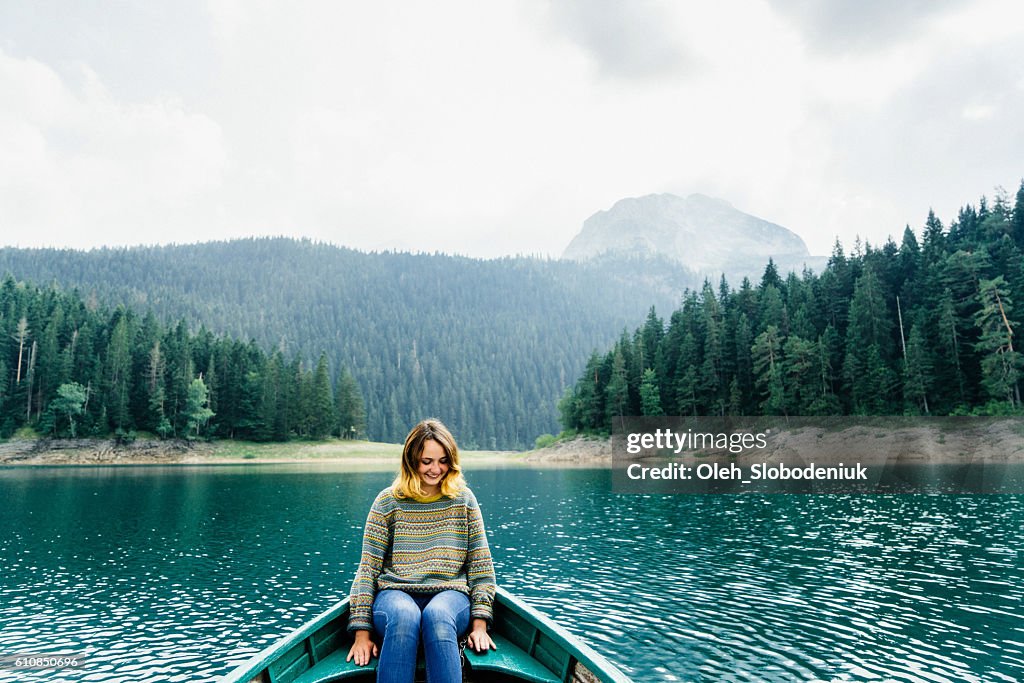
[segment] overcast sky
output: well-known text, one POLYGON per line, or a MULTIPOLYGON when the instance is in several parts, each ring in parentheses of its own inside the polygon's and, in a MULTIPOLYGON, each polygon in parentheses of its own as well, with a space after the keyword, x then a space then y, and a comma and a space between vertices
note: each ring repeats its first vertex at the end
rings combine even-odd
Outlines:
POLYGON ((856 234, 877 244, 909 223, 918 230, 931 206, 946 224, 960 206, 1001 185, 1013 194, 1024 172, 1024 13, 1018 0, 866 0, 851 2, 722 0, 715 3, 597 0, 496 2, 81 2, 0 2, 0 245, 79 247, 202 241, 254 235, 304 236, 363 249, 438 250, 487 257, 518 253, 559 255, 587 217, 622 198, 659 192, 711 194, 799 233, 814 254, 827 253, 837 236, 850 246, 856 234))

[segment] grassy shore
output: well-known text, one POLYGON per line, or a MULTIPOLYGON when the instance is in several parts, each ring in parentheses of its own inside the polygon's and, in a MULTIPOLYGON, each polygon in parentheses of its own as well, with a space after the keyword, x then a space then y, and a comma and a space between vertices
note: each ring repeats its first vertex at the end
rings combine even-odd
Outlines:
MULTIPOLYGON (((142 433, 130 443, 119 443, 112 439, 47 439, 24 430, 9 440, 0 442, 0 465, 56 465, 213 464, 335 462, 367 468, 395 469, 403 449, 400 444, 332 439, 320 441, 296 441, 281 443, 262 443, 232 440, 201 441, 161 440, 142 433)), ((464 464, 512 464, 525 461, 523 452, 459 450, 464 464)))
MULTIPOLYGON (((207 462, 288 462, 307 461, 338 461, 368 463, 385 463, 391 467, 397 463, 402 451, 402 445, 378 442, 344 440, 300 441, 281 443, 261 443, 229 440, 212 443, 210 451, 203 456, 207 462)), ((521 460, 524 454, 514 451, 459 450, 462 461, 483 462, 504 462, 521 460)))

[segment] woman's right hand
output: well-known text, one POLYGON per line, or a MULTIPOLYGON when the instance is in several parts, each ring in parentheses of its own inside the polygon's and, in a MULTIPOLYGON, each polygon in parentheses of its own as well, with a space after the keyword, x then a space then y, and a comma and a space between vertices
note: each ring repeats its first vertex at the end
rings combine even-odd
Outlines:
POLYGON ((346 663, 354 659, 357 666, 364 666, 369 663, 371 657, 376 657, 379 651, 377 645, 370 640, 370 632, 366 630, 357 630, 355 633, 355 640, 346 659, 346 663))

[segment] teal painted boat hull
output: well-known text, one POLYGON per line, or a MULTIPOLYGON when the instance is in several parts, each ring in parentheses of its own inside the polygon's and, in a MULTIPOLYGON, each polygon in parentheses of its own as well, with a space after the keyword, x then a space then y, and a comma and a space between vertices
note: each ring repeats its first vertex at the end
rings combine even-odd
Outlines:
MULTIPOLYGON (((533 683, 632 683, 630 679, 606 659, 577 638, 500 587, 496 594, 492 635, 498 650, 481 654, 465 649, 464 682, 529 681, 533 683)), ((225 683, 321 683, 344 680, 367 682, 376 680, 376 658, 363 668, 345 660, 353 639, 347 630, 348 604, 347 598, 314 618, 235 669, 221 680, 225 683)))

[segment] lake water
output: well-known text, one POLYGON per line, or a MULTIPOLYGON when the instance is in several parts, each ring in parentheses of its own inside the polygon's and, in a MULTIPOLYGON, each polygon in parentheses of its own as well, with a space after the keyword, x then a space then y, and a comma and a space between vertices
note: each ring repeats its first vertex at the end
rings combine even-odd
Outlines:
MULTIPOLYGON (((467 473, 485 516, 500 582, 613 660, 638 681, 1018 681, 1024 679, 1024 560, 1021 549, 1024 496, 682 496, 612 495, 609 471, 499 469, 467 473)), ((226 467, 0 468, 0 655, 78 654, 80 667, 55 671, 0 671, 0 680, 207 680, 225 672, 294 627, 346 595, 358 559, 361 530, 370 501, 392 479, 389 473, 348 471, 336 465, 243 466, 226 467)))

